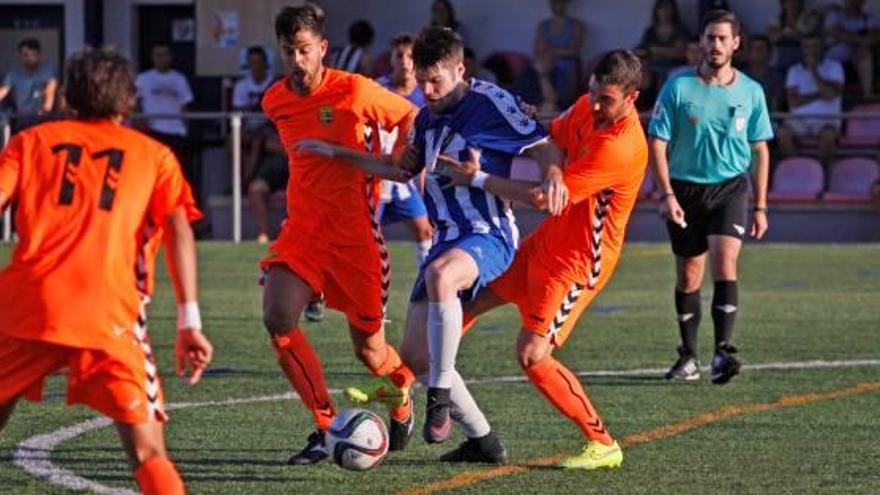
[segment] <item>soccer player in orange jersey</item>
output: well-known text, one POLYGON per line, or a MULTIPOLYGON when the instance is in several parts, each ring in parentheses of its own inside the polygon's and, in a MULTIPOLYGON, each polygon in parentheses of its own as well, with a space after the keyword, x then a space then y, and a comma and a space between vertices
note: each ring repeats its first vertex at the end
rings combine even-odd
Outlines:
POLYGON ((140 489, 147 495, 184 494, 184 484, 165 451, 163 429, 165 420, 160 385, 146 329, 145 309, 152 291, 154 260, 162 240, 179 307, 177 339, 175 349, 178 374, 192 367, 191 385, 196 383, 213 355, 212 346, 202 333, 197 301, 195 244, 189 222, 201 217, 177 161, 167 147, 120 123, 133 108, 135 91, 129 62, 113 51, 87 50, 71 57, 65 76, 65 97, 74 119, 39 125, 14 136, 0 157, 0 211, 10 200, 16 203, 16 223, 20 239, 10 263, 0 274, 0 428, 4 427, 19 398, 40 401, 45 377, 63 368, 68 368, 67 402, 87 405, 114 420, 140 489))
MULTIPOLYGON (((647 163, 647 144, 634 103, 639 95, 640 65, 638 58, 629 51, 618 50, 608 53, 598 64, 590 83, 590 91, 551 123, 551 137, 565 153, 564 179, 570 193, 570 203, 559 216, 550 216, 522 244, 507 272, 489 285, 490 291, 481 292, 475 301, 465 307, 464 325, 467 329, 477 316, 504 303, 515 303, 519 310, 523 326, 517 342, 518 359, 528 378, 559 411, 578 425, 587 440, 583 453, 563 460, 562 467, 592 469, 619 465, 622 461, 622 452, 607 430, 576 376, 552 356, 552 352, 563 345, 571 333, 578 318, 611 277, 621 252, 626 224, 636 201, 647 163)), ((450 163, 459 183, 469 183, 477 169, 474 163, 450 163)), ((494 182, 505 180, 492 176, 494 182)))
MULTIPOLYGON (((406 100, 365 77, 324 67, 322 61, 328 46, 323 34, 324 12, 317 6, 309 4, 284 9, 276 18, 275 29, 281 53, 289 65, 289 74, 266 92, 262 108, 277 128, 289 156, 288 217, 276 242, 270 246, 269 255, 260 263, 264 274, 263 321, 272 338, 281 369, 313 415, 316 431, 309 436, 306 447, 289 459, 290 464, 312 464, 327 458, 323 436, 337 413, 326 386, 320 361, 298 324, 304 308, 313 297, 323 293, 327 306, 345 313, 356 355, 373 375, 386 378, 377 394, 385 397, 391 406, 390 449, 401 450, 412 432, 412 407, 408 389, 416 378, 385 339, 383 325, 390 278, 390 259, 374 211, 380 180, 338 159, 296 152, 292 145, 306 138, 320 139, 353 149, 380 152, 378 128, 399 128, 402 135, 408 135, 417 109, 406 100)), ((395 173, 381 175, 385 178, 404 180, 412 174, 398 167, 395 173)))

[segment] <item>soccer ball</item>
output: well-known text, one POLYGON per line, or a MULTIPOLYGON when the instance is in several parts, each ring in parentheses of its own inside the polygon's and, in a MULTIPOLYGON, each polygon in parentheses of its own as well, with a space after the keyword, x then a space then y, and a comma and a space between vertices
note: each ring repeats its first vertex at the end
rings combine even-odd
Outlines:
POLYGON ((382 419, 372 412, 362 409, 350 409, 344 411, 335 418, 326 434, 325 442, 328 453, 338 465, 346 469, 360 471, 371 469, 383 461, 388 451, 388 432, 382 419))

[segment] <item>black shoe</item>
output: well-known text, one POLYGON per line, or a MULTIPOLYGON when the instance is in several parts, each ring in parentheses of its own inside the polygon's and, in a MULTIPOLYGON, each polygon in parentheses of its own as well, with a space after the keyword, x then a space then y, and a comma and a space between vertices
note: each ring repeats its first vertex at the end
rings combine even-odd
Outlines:
POLYGON ((683 347, 678 347, 679 358, 664 376, 668 380, 679 380, 692 381, 700 379, 700 375, 699 362, 695 356, 686 351, 683 347))
POLYGON ((321 298, 308 304, 304 312, 306 319, 311 322, 318 322, 322 321, 325 317, 325 302, 323 298, 321 298))
POLYGON ((444 462, 457 463, 463 462, 470 463, 479 463, 506 464, 508 460, 507 452, 500 440, 492 430, 486 436, 474 439, 470 438, 461 444, 455 449, 441 456, 440 460, 444 462))
POLYGON ((450 389, 436 388, 429 388, 427 395, 426 418, 423 428, 423 438, 428 443, 440 443, 446 440, 449 436, 451 432, 452 421, 450 414, 450 389))
POLYGON ((734 356, 737 352, 736 348, 729 344, 723 343, 716 348, 711 367, 711 383, 720 385, 728 383, 731 379, 739 373, 742 364, 734 356))
POLYGON ((401 422, 397 421, 393 417, 389 419, 389 451, 401 451, 406 447, 412 435, 415 423, 414 404, 410 397, 411 410, 410 414, 406 420, 401 422))
POLYGON ((308 465, 317 463, 327 458, 328 455, 325 444, 325 432, 320 430, 316 430, 309 435, 306 446, 301 451, 290 458, 287 463, 289 465, 308 465))

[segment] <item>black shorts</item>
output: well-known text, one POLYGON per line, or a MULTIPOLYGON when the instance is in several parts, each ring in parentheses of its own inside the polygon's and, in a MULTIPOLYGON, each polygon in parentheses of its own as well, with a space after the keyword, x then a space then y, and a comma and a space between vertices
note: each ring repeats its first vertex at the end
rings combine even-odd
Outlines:
POLYGON ((741 175, 717 184, 700 184, 672 179, 671 184, 677 200, 684 211, 687 227, 683 228, 672 222, 667 221, 667 227, 672 245, 672 250, 678 257, 697 257, 708 250, 708 235, 724 235, 743 239, 747 226, 747 222, 749 187, 746 175, 741 175))
POLYGON ((270 193, 272 193, 286 189, 287 184, 289 177, 289 172, 287 158, 286 156, 275 154, 267 154, 261 161, 258 169, 252 180, 260 180, 266 183, 269 189, 270 193))

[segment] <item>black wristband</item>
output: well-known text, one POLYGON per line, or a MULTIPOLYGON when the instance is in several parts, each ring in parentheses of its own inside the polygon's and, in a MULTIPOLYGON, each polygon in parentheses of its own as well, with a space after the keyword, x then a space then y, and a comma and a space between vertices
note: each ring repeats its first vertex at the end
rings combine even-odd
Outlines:
POLYGON ((763 212, 767 213, 767 207, 763 207, 755 206, 753 209, 753 211, 758 212, 763 212))
POLYGON ((673 192, 666 192, 668 193, 664 193, 663 196, 665 198, 667 198, 671 196, 675 196, 675 193, 673 192))

